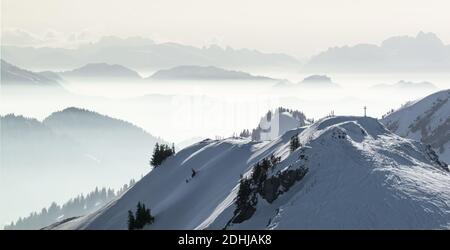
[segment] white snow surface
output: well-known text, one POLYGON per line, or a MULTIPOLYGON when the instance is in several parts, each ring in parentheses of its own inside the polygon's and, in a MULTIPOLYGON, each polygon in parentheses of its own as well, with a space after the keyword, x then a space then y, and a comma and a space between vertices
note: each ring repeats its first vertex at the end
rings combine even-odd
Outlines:
POLYGON ((425 152, 425 147, 422 143, 401 137, 389 131, 375 119, 366 117, 330 117, 318 121, 312 125, 291 130, 271 141, 255 142, 245 139, 205 140, 184 149, 168 159, 138 182, 133 188, 95 213, 56 226, 52 229, 127 229, 127 211, 135 208, 138 201, 145 203, 155 217, 155 223, 144 229, 222 229, 230 220, 236 207, 234 202, 239 186, 240 175, 248 176, 256 162, 272 154, 282 157, 274 172, 306 166, 309 170, 303 179, 297 182, 286 192, 282 194, 271 204, 258 195, 256 211, 251 218, 239 224, 230 224, 227 229, 439 229, 450 228, 450 174, 432 162, 425 152), (289 150, 289 139, 298 133, 302 146, 293 152, 289 150), (191 168, 197 170, 197 175, 191 179, 191 168), (300 155, 306 156, 303 160, 300 155))
POLYGON ((397 110, 383 118, 381 122, 387 126, 393 132, 403 137, 417 140, 421 140, 434 146, 436 152, 444 162, 450 163, 450 89, 437 92, 424 98, 409 104, 397 110), (423 124, 423 126, 419 126, 419 129, 412 129, 419 123, 423 124), (434 135, 439 128, 441 135, 434 135), (435 104, 442 102, 442 105, 437 105, 435 104), (438 139, 441 143, 436 143, 438 139), (434 144, 438 144, 440 146, 432 145, 434 144))

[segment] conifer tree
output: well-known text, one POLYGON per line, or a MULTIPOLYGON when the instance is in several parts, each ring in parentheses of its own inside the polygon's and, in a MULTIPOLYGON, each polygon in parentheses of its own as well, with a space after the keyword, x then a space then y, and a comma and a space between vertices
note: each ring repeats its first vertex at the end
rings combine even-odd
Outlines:
POLYGON ((301 146, 299 141, 298 134, 297 134, 291 138, 290 141, 290 151, 292 152, 294 151, 301 146))
POLYGON ((128 212, 128 230, 134 230, 136 227, 135 222, 135 218, 132 211, 130 209, 128 212))
POLYGON ((175 147, 172 143, 172 148, 165 144, 160 144, 156 143, 155 146, 151 159, 150 164, 151 165, 155 167, 157 167, 161 165, 164 160, 174 154, 175 154, 175 147))
POLYGON ((151 214, 151 210, 146 208, 145 204, 138 202, 135 214, 134 216, 133 213, 130 209, 128 212, 128 226, 129 230, 140 229, 142 229, 145 225, 154 223, 154 218, 151 214))

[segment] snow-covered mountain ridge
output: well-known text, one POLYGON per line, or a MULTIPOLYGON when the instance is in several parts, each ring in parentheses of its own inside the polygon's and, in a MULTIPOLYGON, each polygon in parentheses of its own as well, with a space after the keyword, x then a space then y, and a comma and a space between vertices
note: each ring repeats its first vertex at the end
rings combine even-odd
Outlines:
POLYGON ((409 138, 422 141, 423 143, 430 144, 436 151, 441 158, 448 163, 450 163, 450 90, 442 90, 417 101, 408 104, 384 117, 381 121, 391 131, 403 137, 409 138))
POLYGON ((126 193, 97 212, 56 226, 55 229, 127 229, 127 211, 133 209, 139 201, 149 206, 156 220, 144 229, 333 229, 395 229, 450 228, 450 176, 447 165, 440 161, 430 148, 419 142, 403 138, 392 133, 375 119, 363 117, 332 117, 322 119, 312 125, 290 130, 272 141, 256 142, 244 139, 205 140, 182 150, 147 175, 126 193), (247 201, 238 198, 243 180, 253 180, 247 201), (253 208, 253 213, 248 213, 239 220, 234 219, 239 213, 237 203, 243 204, 253 208), (300 147, 292 152, 290 142, 295 135, 299 137, 300 147), (274 160, 265 168, 256 167, 265 165, 263 159, 274 160), (292 178, 288 171, 297 171, 298 175, 292 178), (192 168, 196 170, 196 177, 191 177, 192 168))

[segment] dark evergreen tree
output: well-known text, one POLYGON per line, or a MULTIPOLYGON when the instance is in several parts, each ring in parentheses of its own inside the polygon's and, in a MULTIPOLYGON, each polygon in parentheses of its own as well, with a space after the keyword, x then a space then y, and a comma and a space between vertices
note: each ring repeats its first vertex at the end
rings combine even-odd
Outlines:
POLYGON ((128 212, 128 230, 133 230, 137 227, 136 226, 135 218, 132 211, 130 209, 128 212))
POLYGON ((165 159, 169 157, 174 154, 175 154, 175 148, 173 144, 171 149, 167 144, 160 144, 156 143, 155 146, 152 157, 151 158, 150 165, 157 167, 161 165, 165 159))
POLYGON ((236 199, 236 207, 232 221, 234 223, 240 223, 246 220, 251 217, 256 210, 257 198, 256 193, 252 189, 252 184, 250 179, 244 178, 240 178, 240 184, 238 192, 236 199))
POLYGON ((252 141, 260 141, 261 139, 261 133, 262 129, 258 124, 258 127, 257 128, 252 130, 251 137, 252 141))
POLYGON ((151 215, 151 211, 144 206, 146 205, 138 201, 137 208, 134 216, 133 213, 130 209, 128 212, 128 228, 129 230, 142 229, 145 225, 154 223, 154 217, 151 215))
POLYGON ((251 134, 249 130, 248 129, 244 129, 239 135, 239 137, 247 138, 251 136, 251 134))
POLYGON ((270 122, 272 118, 272 111, 269 110, 267 114, 266 113, 267 121, 269 121, 270 122))
POLYGON ((294 151, 301 146, 300 142, 299 141, 298 134, 294 135, 290 140, 290 151, 292 152, 294 151))
POLYGON ((251 188, 251 182, 249 179, 245 178, 241 178, 240 180, 240 184, 238 192, 236 199, 236 205, 238 210, 242 210, 247 204, 252 191, 251 188))
POLYGON ((269 169, 274 169, 277 164, 281 161, 281 157, 277 157, 273 155, 265 158, 255 164, 252 172, 248 178, 243 177, 241 173, 240 178, 240 183, 238 192, 235 201, 236 207, 233 218, 232 217, 231 222, 236 223, 240 223, 246 220, 251 217, 256 210, 256 206, 258 201, 257 194, 263 192, 263 183, 267 178, 269 169))

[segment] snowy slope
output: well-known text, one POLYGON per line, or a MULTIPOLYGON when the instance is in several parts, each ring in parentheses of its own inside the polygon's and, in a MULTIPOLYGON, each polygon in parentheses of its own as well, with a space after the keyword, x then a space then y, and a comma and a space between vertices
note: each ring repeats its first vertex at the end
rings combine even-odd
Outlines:
POLYGON ((430 149, 419 142, 400 137, 390 132, 375 119, 355 117, 333 117, 323 119, 310 126, 291 130, 273 141, 253 142, 245 139, 206 140, 186 148, 167 160, 161 167, 152 171, 121 197, 107 205, 96 213, 54 226, 53 229, 126 229, 127 211, 134 208, 139 200, 150 207, 156 222, 145 229, 256 229, 367 228, 371 229, 386 228, 416 229, 421 228, 450 228, 450 176, 447 166, 438 160, 430 149), (268 170, 264 180, 281 180, 282 187, 276 189, 275 199, 268 199, 272 185, 268 185, 256 194, 256 211, 247 219, 239 223, 233 222, 240 177, 252 178, 255 164, 273 153, 280 161, 268 170), (289 151, 289 140, 298 133, 302 146, 293 152, 289 151), (306 174, 293 182, 286 175, 301 169, 307 170, 306 174), (197 175, 191 179, 191 168, 197 169, 197 175))
POLYGON ((269 111, 266 115, 262 117, 259 123, 257 128, 252 130, 252 139, 256 141, 265 140, 272 140, 278 137, 286 132, 286 131, 303 126, 309 123, 308 122, 305 116, 302 112, 295 110, 291 110, 280 107, 274 111, 269 111))
POLYGON ((400 136, 422 141, 423 142, 432 146, 443 160, 450 164, 450 90, 444 90, 428 96, 420 100, 410 104, 386 116, 381 121, 389 129, 400 136))

